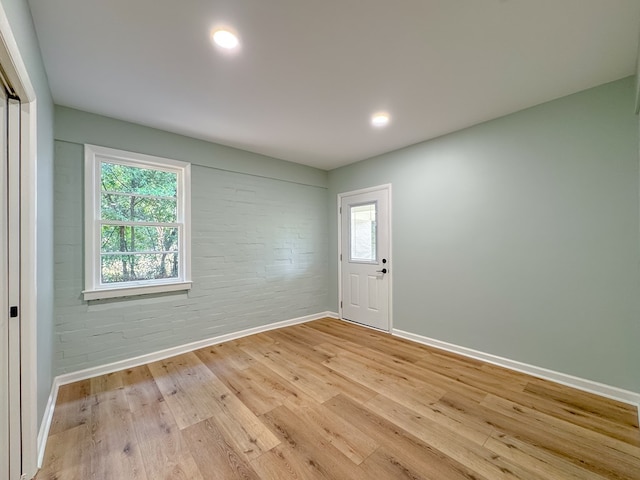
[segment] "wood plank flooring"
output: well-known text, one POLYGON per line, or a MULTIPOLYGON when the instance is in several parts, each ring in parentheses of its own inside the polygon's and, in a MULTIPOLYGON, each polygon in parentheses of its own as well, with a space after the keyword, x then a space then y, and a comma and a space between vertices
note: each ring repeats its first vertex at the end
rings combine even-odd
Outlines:
POLYGON ((439 480, 548 479, 640 479, 640 436, 637 411, 634 407, 336 320, 326 319, 247 337, 164 360, 61 387, 48 440, 43 467, 37 480, 221 479, 435 479, 439 480))

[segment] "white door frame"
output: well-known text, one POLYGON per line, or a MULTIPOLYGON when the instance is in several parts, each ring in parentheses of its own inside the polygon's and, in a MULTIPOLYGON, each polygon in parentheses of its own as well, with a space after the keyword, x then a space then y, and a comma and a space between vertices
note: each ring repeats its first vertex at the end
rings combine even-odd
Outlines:
POLYGON ((36 96, 3 6, 0 3, 0 61, 7 77, 21 100, 21 178, 20 182, 21 252, 20 266, 21 274, 20 316, 21 320, 21 383, 22 411, 22 455, 23 473, 26 478, 32 478, 37 471, 37 438, 38 434, 37 415, 37 340, 36 333, 37 311, 37 276, 36 272, 37 236, 37 174, 36 151, 37 140, 36 127, 36 96))
MULTIPOLYGON (((383 190, 388 190, 389 250, 390 266, 387 274, 389 283, 389 300, 388 304, 389 312, 389 333, 393 331, 393 276, 394 270, 393 266, 392 229, 392 186, 390 183, 337 194, 337 207, 338 239, 338 253, 337 257, 338 267, 338 311, 340 319, 344 319, 342 303, 342 262, 340 257, 342 245, 342 224, 340 212, 343 197, 362 194, 383 190)), ((362 324, 358 324, 379 331, 381 330, 362 324)))

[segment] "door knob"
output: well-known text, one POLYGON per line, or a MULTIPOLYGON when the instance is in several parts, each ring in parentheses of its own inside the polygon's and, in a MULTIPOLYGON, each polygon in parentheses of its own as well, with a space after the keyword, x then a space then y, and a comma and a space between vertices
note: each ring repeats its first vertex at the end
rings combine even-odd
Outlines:
POLYGON ((387 269, 385 268, 384 268, 380 270, 375 271, 378 273, 386 274, 387 273, 387 269))

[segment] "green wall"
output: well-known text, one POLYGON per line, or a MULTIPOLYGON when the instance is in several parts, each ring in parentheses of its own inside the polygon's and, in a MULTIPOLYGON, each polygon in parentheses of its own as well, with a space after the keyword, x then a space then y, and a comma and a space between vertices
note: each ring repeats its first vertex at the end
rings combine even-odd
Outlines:
POLYGON ((8 19, 15 39, 37 97, 37 277, 37 359, 38 421, 42 418, 52 383, 53 291, 53 114, 53 104, 30 11, 26 0, 0 0, 8 19))
POLYGON ((80 144, 86 143, 104 146, 191 162, 192 164, 261 177, 276 179, 306 185, 321 187, 327 187, 327 173, 322 170, 225 146, 119 120, 56 105, 55 114, 55 139, 80 144))
MULTIPOLYGON (((429 141, 329 172, 329 224, 330 258, 337 256, 336 194, 385 183, 393 183, 393 254, 390 265, 393 270, 393 327, 401 330, 631 390, 640 392, 640 277, 638 120, 634 113, 634 79, 630 77, 429 141)), ((330 305, 338 309, 337 264, 330 263, 330 305)))
POLYGON ((327 195, 327 172, 320 170, 68 108, 55 107, 55 308, 54 373, 61 374, 107 364, 213 337, 326 311, 328 290, 327 195), (84 230, 83 226, 84 142, 186 161, 192 164, 191 183, 192 288, 189 292, 85 302, 80 292, 84 289, 84 230))

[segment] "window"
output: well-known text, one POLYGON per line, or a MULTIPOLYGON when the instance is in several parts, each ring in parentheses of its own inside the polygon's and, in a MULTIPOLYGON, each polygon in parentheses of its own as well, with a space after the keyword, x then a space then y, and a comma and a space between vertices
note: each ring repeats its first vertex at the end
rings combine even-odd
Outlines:
POLYGON ((85 144, 85 282, 84 299, 88 300, 190 289, 190 164, 182 162, 85 144))
POLYGON ((377 231, 376 212, 377 214, 377 202, 350 206, 350 261, 354 262, 371 263, 376 263, 377 259, 377 249, 376 245, 377 231))

